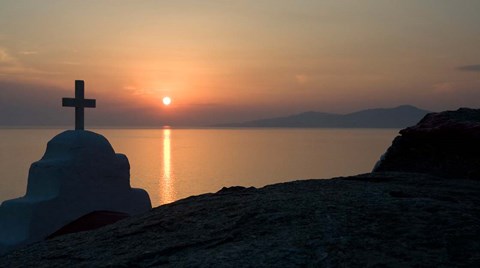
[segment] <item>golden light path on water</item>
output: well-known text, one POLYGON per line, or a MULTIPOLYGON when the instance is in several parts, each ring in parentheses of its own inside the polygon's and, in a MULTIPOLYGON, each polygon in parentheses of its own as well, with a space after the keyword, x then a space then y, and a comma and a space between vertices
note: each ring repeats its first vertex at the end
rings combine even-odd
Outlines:
POLYGON ((166 128, 167 129, 163 129, 163 174, 160 179, 159 188, 159 196, 162 204, 169 203, 176 200, 175 190, 174 192, 171 164, 171 139, 170 141, 171 130, 166 128))
MULTIPOLYGON (((398 134, 398 129, 252 129, 245 130, 228 129, 97 129, 93 130, 108 138, 116 152, 126 154, 131 166, 131 187, 144 189, 149 193, 153 207, 169 203, 189 196, 218 191, 221 187, 238 185, 260 187, 270 184, 300 179, 329 178, 369 172, 380 156, 391 145, 393 138, 398 134)), ((39 160, 44 153, 47 142, 64 129, 5 129, 0 131, 0 169, 2 173, 0 180, 0 202, 25 195, 29 168, 32 163, 39 160), (11 157, 20 153, 22 157, 11 157)))

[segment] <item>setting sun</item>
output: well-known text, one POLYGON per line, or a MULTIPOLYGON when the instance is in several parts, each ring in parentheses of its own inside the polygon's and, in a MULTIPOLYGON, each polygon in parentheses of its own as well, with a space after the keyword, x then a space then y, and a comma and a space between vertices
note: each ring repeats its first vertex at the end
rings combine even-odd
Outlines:
POLYGON ((163 101, 163 104, 167 106, 171 104, 171 98, 167 96, 168 97, 164 97, 162 101, 163 101))

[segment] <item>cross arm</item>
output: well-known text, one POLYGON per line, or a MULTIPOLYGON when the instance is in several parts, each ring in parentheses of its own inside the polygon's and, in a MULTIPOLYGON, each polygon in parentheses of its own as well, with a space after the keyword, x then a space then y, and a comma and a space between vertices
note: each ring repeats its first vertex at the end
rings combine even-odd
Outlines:
POLYGON ((86 107, 91 108, 95 108, 96 106, 96 100, 94 99, 86 99, 84 100, 83 101, 83 106, 86 107))
POLYGON ((96 106, 96 100, 94 99, 88 99, 80 100, 73 98, 62 98, 62 106, 67 107, 80 107, 95 108, 96 106))

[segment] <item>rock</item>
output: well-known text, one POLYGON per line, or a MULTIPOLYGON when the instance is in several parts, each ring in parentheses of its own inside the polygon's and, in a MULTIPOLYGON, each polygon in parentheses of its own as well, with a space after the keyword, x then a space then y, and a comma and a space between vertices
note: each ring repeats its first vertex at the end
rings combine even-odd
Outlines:
POLYGON ((375 173, 327 180, 307 180, 271 185, 259 189, 249 188, 228 188, 218 193, 196 196, 158 207, 147 213, 129 218, 93 231, 65 235, 20 249, 0 258, 0 266, 11 267, 156 267, 160 266, 181 267, 480 267, 480 209, 480 182, 472 180, 449 180, 423 174, 405 173, 375 173))
POLYGON ((116 154, 107 139, 100 135, 89 131, 66 131, 54 137, 48 144, 46 152, 41 160, 32 164, 29 173, 27 191, 25 197, 4 201, 0 207, 0 253, 28 244, 42 240, 69 223, 85 215, 95 211, 109 211, 136 215, 152 209, 148 194, 143 190, 130 188, 129 163, 127 157, 121 154, 116 154))
POLYGON ((376 165, 373 172, 391 171, 404 172, 417 172, 430 174, 443 177, 460 179, 460 178, 480 180, 480 109, 472 109, 462 108, 456 111, 449 111, 438 113, 432 113, 427 115, 415 126, 404 129, 400 131, 401 135, 395 138, 391 146, 376 165))

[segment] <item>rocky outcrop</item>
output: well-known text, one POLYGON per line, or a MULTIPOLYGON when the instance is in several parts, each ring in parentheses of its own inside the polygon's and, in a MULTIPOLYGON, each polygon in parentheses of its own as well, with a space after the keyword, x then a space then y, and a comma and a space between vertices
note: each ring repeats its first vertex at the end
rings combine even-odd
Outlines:
POLYGON ((450 180, 419 174, 397 173, 377 173, 337 179, 298 181, 268 186, 260 189, 236 187, 224 189, 216 193, 192 197, 159 207, 143 215, 132 217, 94 231, 66 235, 19 250, 0 258, 0 266, 68 267, 74 266, 89 267, 156 267, 164 265, 174 267, 392 267, 453 267, 457 266, 480 267, 480 209, 480 183, 470 180, 450 180))
POLYGON ((426 116, 415 126, 404 129, 400 131, 401 135, 395 138, 391 146, 373 170, 375 172, 387 171, 408 172, 417 172, 430 174, 443 177, 460 179, 460 178, 480 180, 480 110, 472 109, 462 108, 456 111, 449 111, 438 113, 431 113, 426 116))

